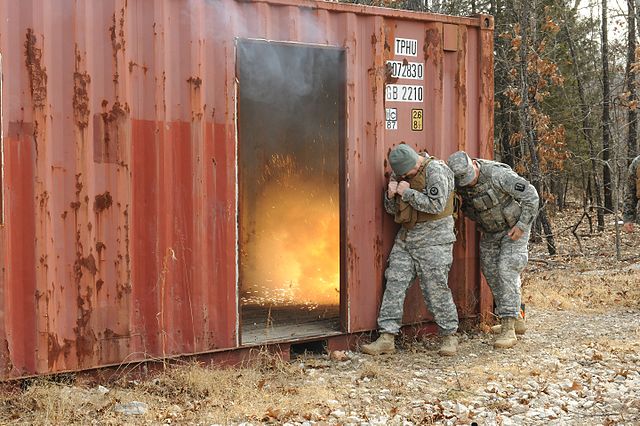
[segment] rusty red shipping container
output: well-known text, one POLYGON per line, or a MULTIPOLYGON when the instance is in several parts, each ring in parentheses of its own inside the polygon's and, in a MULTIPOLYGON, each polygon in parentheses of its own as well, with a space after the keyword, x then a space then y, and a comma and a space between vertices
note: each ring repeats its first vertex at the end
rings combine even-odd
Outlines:
MULTIPOLYGON (((2 203, 0 299, 0 378, 93 368, 142 359, 233 350, 275 341, 287 343, 375 330, 386 260, 397 227, 382 206, 387 150, 402 141, 442 158, 459 149, 484 157, 491 156, 493 136, 493 19, 489 16, 463 18, 327 2, 280 0, 115 0, 91 1, 1 0, 0 45, 2 80, 2 203), (264 177, 251 169, 251 162, 278 159, 291 166, 293 156, 279 155, 291 147, 297 157, 331 151, 325 170, 338 198, 339 234, 333 234, 339 245, 339 301, 334 304, 336 325, 306 333, 243 340, 242 291, 244 252, 243 227, 265 218, 257 203, 264 177), (285 90, 280 98, 269 91, 261 98, 245 91, 258 79, 255 88, 285 90), (272 141, 290 141, 277 148, 260 146, 260 135, 269 133, 272 141), (312 142, 295 147, 290 135, 308 131, 312 142), (269 115, 276 105, 285 111, 284 119, 269 115), (283 59, 276 68, 263 62, 275 57, 283 59), (300 55, 331 67, 311 66, 300 55), (325 124, 330 127, 327 135, 316 135, 325 124), (295 99, 294 86, 306 93, 295 99)), ((480 280, 475 226, 461 219, 450 282, 461 317, 475 318, 490 306, 489 293, 480 280)), ((407 296, 405 321, 412 324, 430 318, 415 285, 407 296)), ((287 324, 298 328, 296 312, 287 324)))

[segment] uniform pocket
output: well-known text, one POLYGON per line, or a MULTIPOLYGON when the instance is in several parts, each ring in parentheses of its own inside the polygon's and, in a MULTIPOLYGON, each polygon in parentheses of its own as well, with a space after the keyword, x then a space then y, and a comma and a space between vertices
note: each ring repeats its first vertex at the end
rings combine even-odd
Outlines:
POLYGON ((495 206, 499 204, 500 204, 500 200, 498 196, 492 188, 491 188, 487 190, 487 196, 490 198, 491 202, 491 206, 495 206))
POLYGON ((479 196, 474 198, 473 199, 473 205, 476 210, 480 212, 487 210, 488 206, 486 204, 483 196, 479 196))
POLYGON ((512 241, 506 234, 502 244, 507 246, 504 251, 505 255, 501 261, 505 262, 510 269, 520 272, 524 269, 528 261, 528 245, 529 233, 526 229, 523 235, 518 241, 512 241))
POLYGON ((491 233, 501 231, 504 227, 504 223, 501 212, 499 212, 499 209, 492 209, 480 213, 480 222, 482 226, 485 231, 491 233))
POLYGON ((505 220, 510 227, 514 226, 518 221, 520 217, 522 210, 520 205, 517 201, 513 200, 505 206, 502 212, 505 220))
POLYGON ((517 271, 518 273, 522 272, 527 264, 528 260, 528 254, 519 252, 517 253, 513 253, 509 255, 504 260, 505 266, 514 271, 517 271))

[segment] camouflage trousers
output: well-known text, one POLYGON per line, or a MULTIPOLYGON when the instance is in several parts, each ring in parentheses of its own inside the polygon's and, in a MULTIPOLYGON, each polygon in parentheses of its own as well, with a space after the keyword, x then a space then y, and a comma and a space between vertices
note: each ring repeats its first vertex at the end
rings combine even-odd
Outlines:
POLYGON ((427 307, 432 314, 441 334, 448 335, 455 333, 458 327, 458 315, 448 283, 448 275, 453 259, 452 253, 453 243, 447 243, 439 245, 428 245, 424 243, 417 245, 397 238, 388 259, 388 266, 385 272, 386 284, 377 324, 382 332, 397 334, 402 324, 403 308, 407 290, 415 278, 419 277, 420 287, 427 307))
POLYGON ((483 233, 480 243, 480 252, 481 268, 493 295, 496 308, 496 314, 500 317, 517 317, 520 309, 521 299, 521 283, 520 274, 527 264, 528 258, 528 244, 530 229, 527 229, 519 240, 514 241, 507 236, 508 230, 495 233, 483 233))

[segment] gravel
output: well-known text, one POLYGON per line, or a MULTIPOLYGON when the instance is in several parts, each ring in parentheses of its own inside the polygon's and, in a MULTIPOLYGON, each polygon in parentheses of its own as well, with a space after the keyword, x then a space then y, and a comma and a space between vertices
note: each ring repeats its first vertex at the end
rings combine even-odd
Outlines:
POLYGON ((327 368, 304 367, 313 378, 325 377, 326 385, 347 396, 326 402, 331 409, 330 415, 318 423, 354 425, 373 425, 384 424, 413 425, 433 423, 447 425, 468 424, 529 425, 583 425, 640 424, 640 316, 638 311, 629 309, 598 313, 561 311, 529 308, 526 333, 515 348, 497 352, 491 345, 492 336, 474 332, 464 335, 457 357, 441 358, 428 348, 435 347, 434 341, 406 343, 397 354, 375 358, 357 353, 348 353, 349 361, 327 368), (358 375, 364 366, 377 371, 372 377, 358 375), (347 388, 340 378, 346 376, 353 378, 347 388))

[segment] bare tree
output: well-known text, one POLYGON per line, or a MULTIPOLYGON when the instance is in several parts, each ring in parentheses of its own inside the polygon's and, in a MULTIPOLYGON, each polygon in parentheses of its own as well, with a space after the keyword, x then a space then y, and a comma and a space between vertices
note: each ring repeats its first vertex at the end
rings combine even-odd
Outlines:
POLYGON ((608 212, 613 211, 611 176, 609 165, 610 153, 610 100, 611 96, 610 92, 609 73, 608 24, 608 7, 607 0, 602 0, 602 45, 601 49, 602 53, 602 68, 603 90, 602 123, 602 158, 604 163, 603 168, 604 206, 608 212))
POLYGON ((625 75, 626 85, 628 96, 628 105, 629 105, 627 117, 628 128, 627 141, 627 164, 628 166, 637 154, 637 106, 636 71, 634 65, 635 61, 636 41, 636 13, 634 0, 627 0, 628 14, 628 27, 627 60, 625 75))
MULTIPOLYGON (((497 29, 494 33, 494 46, 496 53, 497 59, 495 63, 495 95, 497 106, 495 114, 495 134, 497 139, 496 150, 499 155, 500 161, 509 165, 515 168, 514 149, 511 142, 511 136, 518 131, 517 126, 515 126, 511 111, 507 106, 509 102, 508 98, 505 93, 505 89, 509 86, 509 70, 512 66, 512 61, 504 61, 505 52, 510 50, 511 46, 508 40, 500 37, 500 33, 497 29)), ((506 11, 507 7, 504 0, 492 0, 490 7, 490 12, 495 18, 496 22, 506 23, 509 19, 506 15, 506 11)))
POLYGON ((521 132, 526 142, 531 160, 531 182, 540 195, 540 209, 538 217, 542 226, 546 238, 547 248, 550 255, 556 255, 556 246, 550 223, 547 216, 546 205, 543 194, 542 179, 539 157, 536 149, 537 141, 537 135, 532 120, 529 97, 530 93, 529 78, 528 74, 529 70, 528 63, 529 65, 528 53, 531 22, 531 12, 529 0, 521 2, 521 14, 520 18, 521 26, 520 30, 521 42, 519 49, 519 70, 521 102, 518 109, 518 113, 520 122, 521 132))
POLYGON ((573 64, 580 102, 580 109, 582 117, 582 126, 581 131, 585 138, 588 144, 592 170, 591 171, 593 182, 593 191, 595 194, 597 214, 598 231, 604 231, 604 212, 602 207, 601 190, 599 179, 597 171, 598 167, 598 153, 596 149, 592 130, 593 128, 589 118, 590 116, 590 111, 586 100, 583 79, 579 69, 575 46, 568 23, 565 23, 565 29, 573 64))

